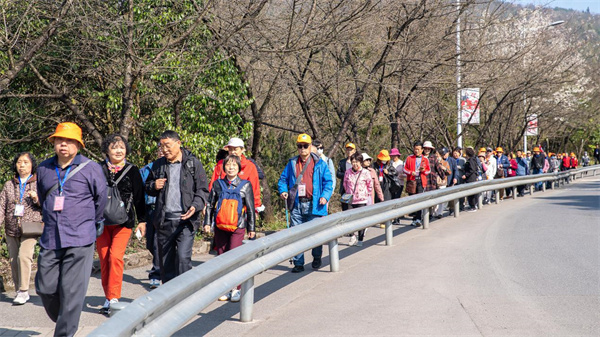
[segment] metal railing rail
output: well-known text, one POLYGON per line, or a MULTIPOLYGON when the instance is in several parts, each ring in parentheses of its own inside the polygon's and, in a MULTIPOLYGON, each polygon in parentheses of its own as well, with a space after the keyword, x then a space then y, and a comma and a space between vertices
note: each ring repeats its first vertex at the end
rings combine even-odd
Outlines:
MULTIPOLYGON (((240 303, 240 319, 244 322, 251 322, 254 299, 254 276, 300 253, 322 244, 329 243, 330 271, 339 272, 338 239, 346 234, 385 222, 386 245, 392 245, 393 235, 392 219, 418 211, 423 210, 423 229, 427 229, 429 224, 429 207, 446 202, 454 202, 454 216, 459 217, 458 199, 486 191, 513 188, 513 198, 516 198, 516 190, 518 185, 531 185, 540 182, 552 181, 551 188, 565 183, 593 172, 593 177, 600 169, 600 164, 590 167, 560 172, 483 181, 455 186, 380 203, 367 207, 335 213, 245 244, 220 256, 211 259, 128 304, 92 332, 88 336, 170 336, 180 329, 191 319, 228 291, 242 283, 242 297, 240 303)), ((480 194, 478 206, 482 207, 482 199, 480 194)), ((543 184, 544 191, 547 184, 543 184)))

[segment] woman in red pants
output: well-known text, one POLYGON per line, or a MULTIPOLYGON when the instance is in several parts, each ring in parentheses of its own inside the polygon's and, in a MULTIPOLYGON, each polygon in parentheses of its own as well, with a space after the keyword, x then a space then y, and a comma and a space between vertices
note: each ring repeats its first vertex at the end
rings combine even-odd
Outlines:
MULTIPOLYGON (((109 187, 116 187, 119 192, 126 214, 124 221, 116 220, 117 216, 114 208, 110 208, 108 202, 104 214, 105 222, 104 232, 97 238, 96 245, 100 262, 102 284, 106 299, 104 304, 100 310, 101 314, 110 314, 110 304, 118 302, 121 295, 125 251, 137 218, 138 224, 141 234, 145 235, 145 209, 144 186, 139 169, 134 165, 126 161, 126 156, 131 151, 126 139, 116 133, 105 138, 101 148, 107 159, 100 163, 109 187)), ((109 193, 109 197, 115 198, 115 196, 109 193)))

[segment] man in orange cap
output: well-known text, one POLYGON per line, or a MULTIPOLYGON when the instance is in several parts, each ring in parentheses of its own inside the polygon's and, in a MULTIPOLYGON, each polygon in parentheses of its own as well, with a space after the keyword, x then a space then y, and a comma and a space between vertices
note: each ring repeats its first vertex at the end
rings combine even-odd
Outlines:
MULTIPOLYGON (((539 147, 534 147, 533 152, 533 157, 532 155, 529 165, 530 163, 530 170, 532 175, 542 174, 544 169, 545 163, 545 157, 541 152, 539 147)), ((541 190, 542 188, 542 182, 540 182, 535 185, 536 190, 541 190)))
POLYGON ((96 238, 101 232, 104 220, 103 213, 107 199, 106 181, 100 165, 78 153, 84 146, 81 129, 75 123, 59 123, 55 132, 48 139, 54 146, 55 156, 42 162, 37 169, 37 182, 39 198, 45 224, 39 243, 41 247, 38 259, 38 269, 35 282, 37 291, 48 315, 56 324, 54 336, 73 336, 77 331, 91 272, 96 238))
MULTIPOLYGON (((328 215, 327 204, 333 193, 332 183, 333 179, 327 164, 321 157, 311 151, 312 138, 306 134, 301 134, 297 138, 298 155, 290 159, 283 171, 278 182, 280 197, 285 200, 287 209, 291 210, 291 227, 328 215)), ((304 251, 292 258, 294 266, 291 272, 296 273, 304 271, 304 251)), ((313 262, 311 267, 318 270, 321 266, 322 244, 312 249, 313 262)))

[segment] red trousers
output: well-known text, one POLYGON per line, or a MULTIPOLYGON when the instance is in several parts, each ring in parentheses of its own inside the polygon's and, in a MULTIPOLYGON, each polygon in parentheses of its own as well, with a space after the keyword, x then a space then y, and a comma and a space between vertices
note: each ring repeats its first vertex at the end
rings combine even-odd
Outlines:
POLYGON ((241 246, 245 233, 245 228, 239 228, 232 232, 224 231, 215 226, 214 231, 214 241, 215 249, 218 255, 220 255, 228 251, 237 247, 241 246))
POLYGON ((132 233, 132 229, 117 225, 105 226, 103 234, 97 238, 96 245, 99 257, 101 269, 101 280, 105 295, 107 299, 120 298, 121 294, 124 265, 124 256, 127 245, 132 233))

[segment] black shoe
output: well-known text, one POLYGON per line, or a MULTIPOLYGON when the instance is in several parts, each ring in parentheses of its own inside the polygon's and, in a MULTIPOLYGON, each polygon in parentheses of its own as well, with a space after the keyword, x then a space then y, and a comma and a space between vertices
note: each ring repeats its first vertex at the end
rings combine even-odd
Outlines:
POLYGON ((311 266, 312 266, 313 269, 319 269, 321 267, 322 263, 322 262, 321 258, 314 258, 311 266))
POLYGON ((296 265, 296 267, 295 265, 291 271, 292 273, 296 273, 303 272, 304 270, 304 266, 296 265))

